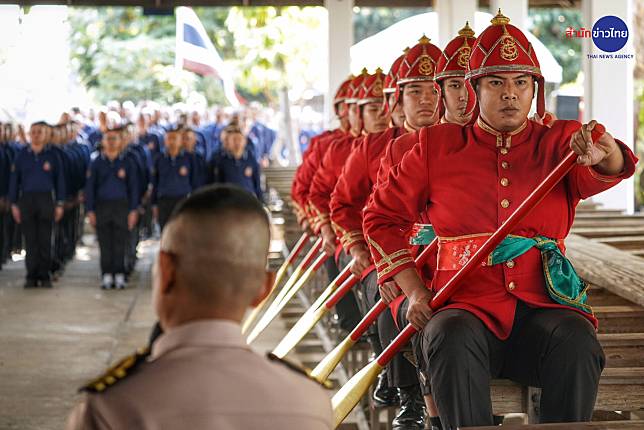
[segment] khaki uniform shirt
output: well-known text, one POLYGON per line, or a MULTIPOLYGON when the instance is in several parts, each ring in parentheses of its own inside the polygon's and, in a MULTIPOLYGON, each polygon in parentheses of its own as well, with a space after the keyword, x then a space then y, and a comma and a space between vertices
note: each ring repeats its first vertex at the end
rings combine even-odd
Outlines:
POLYGON ((209 429, 226 430, 240 429, 324 430, 332 428, 332 415, 329 394, 320 386, 282 364, 272 362, 250 350, 241 335, 240 326, 234 322, 219 320, 202 320, 171 329, 154 342, 151 357, 133 373, 101 393, 88 394, 84 401, 73 410, 67 422, 68 430, 87 429, 209 429))

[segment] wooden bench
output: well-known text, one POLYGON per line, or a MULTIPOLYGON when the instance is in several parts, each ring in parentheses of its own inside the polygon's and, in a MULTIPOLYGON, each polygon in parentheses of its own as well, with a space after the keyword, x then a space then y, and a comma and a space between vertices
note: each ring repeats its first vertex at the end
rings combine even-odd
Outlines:
POLYGON ((644 259, 637 257, 604 244, 593 241, 571 233, 566 240, 567 254, 579 275, 588 282, 594 285, 628 300, 640 306, 644 306, 644 259))

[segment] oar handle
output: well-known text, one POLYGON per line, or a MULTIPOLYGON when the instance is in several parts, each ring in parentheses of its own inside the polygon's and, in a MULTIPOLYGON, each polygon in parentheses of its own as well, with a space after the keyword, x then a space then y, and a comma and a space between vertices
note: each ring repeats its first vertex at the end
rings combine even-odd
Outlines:
POLYGON ((309 239, 309 232, 304 232, 300 238, 293 247, 287 257, 285 261, 287 265, 292 265, 297 257, 305 247, 309 239))
POLYGON ((316 257, 320 250, 322 246, 322 238, 318 238, 313 245, 309 251, 305 256, 299 266, 302 269, 310 265, 316 257))
MULTIPOLYGON (((364 334, 371 324, 373 324, 379 316, 388 306, 381 298, 369 311, 362 319, 350 334, 350 338, 356 343, 363 334, 364 334)), ((425 263, 428 258, 435 250, 439 240, 436 238, 416 257, 415 261, 416 267, 420 269, 425 263)))
POLYGON ((329 309, 333 308, 351 289, 359 280, 359 278, 349 272, 348 278, 343 281, 341 286, 330 296, 324 304, 325 307, 329 309))
POLYGON ((371 325, 378 317, 388 306, 381 298, 369 311, 358 324, 349 335, 352 341, 357 342, 360 338, 368 329, 371 325))
POLYGON ((383 367, 387 365, 399 351, 411 338, 417 331, 411 324, 408 324, 396 337, 383 351, 377 358, 377 363, 383 367))

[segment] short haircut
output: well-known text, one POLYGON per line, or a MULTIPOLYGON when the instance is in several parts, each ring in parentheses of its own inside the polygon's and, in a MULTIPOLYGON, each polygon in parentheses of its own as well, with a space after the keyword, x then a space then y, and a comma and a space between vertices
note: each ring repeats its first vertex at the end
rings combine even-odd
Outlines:
POLYGON ((252 194, 237 186, 226 184, 217 184, 201 188, 177 204, 169 218, 169 222, 185 214, 213 216, 221 215, 225 212, 235 212, 249 214, 253 214, 264 220, 267 226, 269 225, 269 220, 267 212, 257 198, 252 194))
POLYGON ((258 294, 265 279, 267 259, 270 242, 270 224, 268 214, 258 199, 253 195, 237 186, 217 184, 200 189, 178 204, 174 210, 163 232, 161 243, 161 250, 176 254, 176 265, 177 281, 190 290, 191 294, 201 302, 219 306, 237 306, 246 308, 258 294))

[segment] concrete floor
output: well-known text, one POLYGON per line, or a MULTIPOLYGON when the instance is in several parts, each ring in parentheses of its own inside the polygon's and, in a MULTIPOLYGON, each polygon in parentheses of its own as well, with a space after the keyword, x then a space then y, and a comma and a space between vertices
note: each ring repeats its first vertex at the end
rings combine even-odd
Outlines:
MULTIPOLYGON (((8 262, 0 272, 0 430, 57 430, 63 428, 67 414, 80 397, 77 389, 119 359, 146 345, 155 318, 151 305, 150 271, 158 243, 154 241, 146 241, 139 246, 140 261, 127 289, 103 291, 99 287, 98 251, 95 244, 79 247, 74 261, 70 263, 61 279, 55 283, 53 289, 24 289, 24 261, 8 262)), ((272 348, 286 332, 281 321, 276 321, 252 346, 257 352, 262 353, 272 348)), ((94 240, 89 236, 84 239, 89 243, 94 240)))
POLYGON ((109 363, 145 344, 154 320, 150 302, 150 267, 156 242, 145 242, 140 249, 141 259, 128 289, 121 291, 101 291, 98 286, 98 253, 95 246, 79 247, 75 260, 69 264, 65 273, 52 289, 23 289, 24 275, 24 261, 8 262, 0 273, 0 429, 59 429, 63 427, 67 413, 78 399, 77 390, 84 382, 101 373, 109 363))

